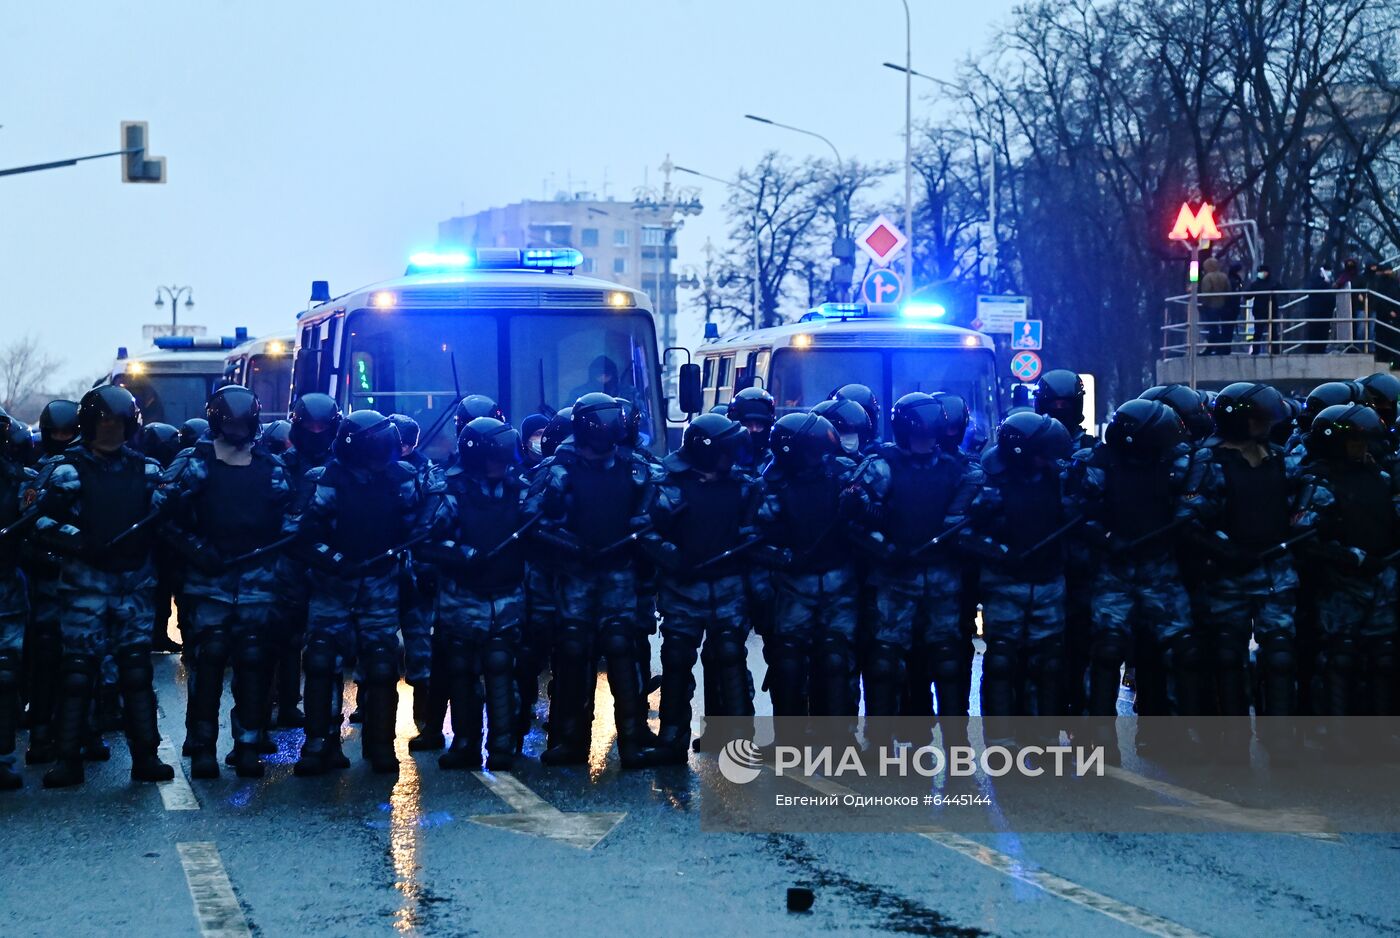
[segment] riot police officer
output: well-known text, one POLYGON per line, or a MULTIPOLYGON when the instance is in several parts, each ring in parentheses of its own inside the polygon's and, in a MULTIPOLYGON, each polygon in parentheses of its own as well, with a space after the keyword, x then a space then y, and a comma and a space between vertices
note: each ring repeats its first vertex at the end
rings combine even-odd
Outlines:
MULTIPOLYGON (((1174 532, 1193 517, 1184 495, 1193 490, 1192 464, 1181 418, 1159 401, 1131 400, 1113 413, 1104 439, 1083 459, 1076 459, 1067 481, 1078 511, 1090 522, 1088 529, 1098 549, 1098 573, 1094 581, 1090 666, 1089 713, 1098 720, 1094 731, 1112 764, 1120 760, 1114 723, 1121 667, 1130 654, 1159 657, 1162 665, 1156 672, 1176 677, 1177 702, 1182 713, 1199 713, 1199 702, 1190 698, 1190 691, 1199 687, 1200 649, 1193 637, 1190 610, 1175 556, 1174 532)), ((1158 698, 1140 708, 1142 715, 1165 716, 1168 703, 1158 698)))
MULTIPOLYGON (((983 660, 981 692, 982 712, 987 722, 987 742, 1011 743, 1015 739, 1005 718, 1016 714, 1058 718, 1062 712, 1061 685, 1064 674, 1065 537, 1072 515, 1065 496, 1062 465, 1071 456, 1072 442, 1064 425, 1053 418, 1025 411, 1008 416, 999 429, 996 442, 984 452, 981 462, 986 481, 971 509, 973 525, 959 541, 982 561, 979 582, 986 649, 983 660), (1028 677, 1035 691, 1033 700, 1020 693, 1027 683, 1028 677)), ((1058 737, 1058 720, 1045 731, 1058 737)))
POLYGON ((845 511, 864 531, 861 543, 875 560, 871 578, 875 590, 878 613, 864 668, 868 738, 886 739, 889 733, 880 720, 900 714, 907 663, 911 657, 923 662, 937 694, 938 713, 946 745, 965 740, 968 704, 959 599, 963 573, 957 559, 948 552, 948 541, 966 522, 966 513, 982 483, 981 467, 948 454, 939 445, 940 427, 945 415, 943 405, 928 393, 916 392, 902 396, 892 408, 891 423, 894 440, 861 463, 853 486, 844 493, 845 511))
POLYGON ((1198 448, 1216 429, 1205 399, 1197 391, 1181 384, 1151 386, 1139 395, 1139 399, 1159 401, 1173 410, 1182 421, 1190 444, 1198 448))
POLYGON ((746 435, 741 437, 735 464, 753 476, 760 474, 769 457, 769 435, 776 419, 776 404, 772 394, 760 387, 752 386, 738 391, 729 403, 726 416, 740 426, 746 435))
POLYGON ((587 720, 595 677, 596 655, 606 657, 608 680, 614 699, 619 752, 624 769, 644 766, 655 761, 655 737, 647 726, 635 617, 636 576, 628 549, 645 522, 653 494, 652 471, 644 459, 619 447, 626 434, 624 412, 615 398, 598 391, 580 397, 571 410, 572 445, 561 445, 532 481, 532 512, 542 510, 544 521, 532 529, 532 535, 558 553, 558 627, 554 639, 548 746, 540 758, 548 764, 579 764, 587 759, 590 728, 587 720))
POLYGON ((78 402, 60 399, 51 401, 40 411, 39 426, 41 437, 41 446, 45 459, 58 456, 76 441, 79 432, 78 413, 78 402))
POLYGON ((300 519, 299 542, 313 573, 305 653, 306 741, 294 771, 300 775, 318 775, 338 765, 339 725, 332 722, 333 696, 341 693, 336 681, 347 659, 357 659, 363 696, 359 706, 364 715, 361 751, 375 773, 395 773, 399 768, 393 745, 399 671, 398 636, 399 555, 426 534, 420 477, 398 458, 401 445, 394 423, 374 410, 361 410, 344 417, 337 432, 331 462, 307 474, 314 491, 300 519))
POLYGON ((454 410, 454 425, 455 435, 459 438, 462 431, 470 421, 482 417, 489 417, 504 423, 509 423, 503 410, 493 398, 483 394, 469 394, 462 398, 457 404, 454 410))
POLYGON ((292 446, 290 437, 291 423, 286 419, 280 419, 269 423, 264 427, 261 437, 264 446, 275 455, 281 455, 287 452, 292 446))
POLYGON ((827 420, 838 434, 841 449, 849 459, 858 460, 868 453, 874 442, 874 431, 869 415, 859 404, 851 400, 838 400, 833 398, 820 402, 812 407, 810 412, 827 420))
POLYGON ((870 426, 871 440, 862 451, 862 456, 869 455, 878 448, 881 434, 880 413, 879 403, 873 390, 864 384, 852 383, 841 386, 830 395, 830 400, 843 401, 852 401, 859 405, 866 412, 870 426))
POLYGON ((12 418, 0 408, 0 790, 13 790, 22 786, 22 778, 14 768, 16 735, 20 705, 21 662, 29 604, 25 579, 20 569, 22 533, 25 526, 21 510, 22 493, 30 487, 36 473, 22 464, 11 441, 12 418))
POLYGON ((438 759, 443 769, 481 769, 483 690, 486 708, 486 768, 492 771, 509 771, 516 755, 518 708, 515 669, 524 605, 524 542, 526 486, 516 471, 520 461, 518 431, 494 418, 484 417, 469 421, 458 440, 458 461, 434 485, 435 505, 431 539, 420 552, 440 570, 441 579, 436 611, 439 635, 433 683, 448 688, 454 737, 451 748, 438 759))
POLYGON ((194 642, 194 677, 189 699, 188 740, 192 778, 218 778, 216 750, 225 669, 232 661, 235 710, 233 763, 239 777, 256 778, 263 774, 258 748, 266 739, 267 673, 270 669, 269 628, 277 600, 276 549, 284 544, 282 530, 295 493, 281 459, 259 444, 260 404, 251 390, 231 384, 214 392, 206 406, 209 434, 179 456, 164 473, 154 506, 172 505, 164 533, 167 541, 186 563, 184 590, 196 599, 194 622, 185 624, 187 640, 194 642))
POLYGON ((1093 446, 1096 440, 1089 431, 1083 427, 1086 390, 1081 377, 1069 369, 1052 369, 1041 376, 1035 388, 1034 405, 1036 413, 1052 416, 1063 424, 1070 434, 1076 452, 1093 446))
POLYGON ((87 391, 79 405, 80 445, 67 449, 59 459, 46 465, 36 486, 45 511, 35 522, 35 538, 64 556, 59 592, 63 649, 62 682, 55 720, 55 739, 58 764, 44 776, 44 787, 68 787, 84 781, 83 747, 87 716, 102 655, 109 651, 114 655, 123 698, 125 730, 132 758, 131 775, 135 781, 163 781, 173 778, 173 769, 158 759, 159 736, 150 649, 154 575, 150 555, 150 526, 158 518, 149 510, 161 471, 159 464, 136 453, 129 445, 139 432, 140 412, 132 395, 121 387, 106 385, 87 391))
POLYGON ((691 742, 691 705, 695 686, 693 672, 703 639, 705 671, 712 673, 713 698, 705 698, 706 716, 745 717, 753 714, 745 645, 749 629, 744 551, 757 545, 755 522, 762 490, 752 475, 735 465, 746 429, 724 415, 707 414, 694 418, 686 427, 680 449, 665 458, 650 516, 654 530, 642 542, 660 569, 658 604, 662 617, 661 745, 666 762, 681 763, 687 758, 691 742))
POLYGON ((550 421, 544 414, 534 413, 527 416, 520 424, 522 463, 523 470, 528 472, 540 464, 545 457, 543 450, 543 440, 544 432, 550 421))
POLYGON ((180 435, 180 443, 182 449, 191 447, 209 431, 208 419, 197 417, 188 419, 182 423, 179 429, 180 435))
MULTIPOLYGON (((857 584, 840 514, 840 495, 851 482, 856 468, 844 436, 834 423, 814 412, 807 414, 786 414, 775 423, 771 436, 773 460, 764 472, 765 496, 758 520, 766 541, 785 552, 773 573, 775 612, 771 640, 765 644, 769 666, 768 684, 775 716, 856 716, 856 618, 857 584)), ((869 427, 866 413, 852 401, 829 402, 856 425, 869 427), (860 413, 856 421, 850 409, 860 413)))

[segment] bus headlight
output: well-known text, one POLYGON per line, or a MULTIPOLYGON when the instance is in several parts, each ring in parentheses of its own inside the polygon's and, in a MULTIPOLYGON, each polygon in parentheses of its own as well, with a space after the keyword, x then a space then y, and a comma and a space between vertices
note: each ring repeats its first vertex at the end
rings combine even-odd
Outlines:
POLYGON ((285 343, 279 340, 273 340, 268 343, 267 350, 268 355, 277 356, 283 355, 286 351, 286 347, 285 343))
POLYGON ((126 374, 133 376, 142 376, 146 371, 146 367, 143 362, 135 361, 129 361, 126 367, 126 374))
POLYGON ((635 305, 634 297, 629 293, 624 291, 610 291, 607 296, 607 302, 610 307, 618 308, 631 307, 635 305))
POLYGON ((378 308, 389 308, 395 306, 396 298, 393 292, 389 291, 378 291, 373 294, 371 298, 371 306, 378 308))
POLYGON ((980 346, 980 339, 976 336, 972 335, 968 335, 963 337, 963 346, 971 348, 975 348, 980 346))
POLYGON ((809 334, 798 334, 793 336, 792 343, 795 348, 803 349, 811 347, 812 343, 812 336, 809 334))

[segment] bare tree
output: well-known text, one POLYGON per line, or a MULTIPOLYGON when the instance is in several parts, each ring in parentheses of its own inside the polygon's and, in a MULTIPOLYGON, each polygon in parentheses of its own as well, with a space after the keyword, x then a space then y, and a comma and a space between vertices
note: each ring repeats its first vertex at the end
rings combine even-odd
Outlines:
POLYGON ((30 333, 14 339, 0 349, 0 406, 13 415, 28 420, 32 411, 35 418, 44 401, 43 389, 61 363, 42 349, 37 338, 30 333))

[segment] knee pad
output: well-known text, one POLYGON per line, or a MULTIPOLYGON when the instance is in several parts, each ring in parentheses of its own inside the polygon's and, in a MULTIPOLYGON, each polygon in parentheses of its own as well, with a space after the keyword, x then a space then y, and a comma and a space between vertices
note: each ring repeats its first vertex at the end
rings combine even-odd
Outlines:
POLYGON ((599 635, 599 652, 610 660, 632 658, 636 656, 636 644, 633 631, 623 619, 609 619, 602 624, 599 635))
POLYGON ((1267 672, 1278 674, 1293 673, 1297 667, 1297 656, 1292 636, 1277 634, 1264 637, 1259 650, 1259 660, 1267 672))
POLYGON ((499 638, 493 638, 487 642, 482 658, 482 668, 485 674, 504 675, 513 673, 514 653, 509 643, 499 638))
POLYGON ((1014 643, 1004 639, 988 639, 983 660, 983 672, 986 677, 1001 679, 1007 679, 1014 675, 1018 655, 1018 651, 1014 643))
POLYGON ((1372 672, 1378 675, 1391 675, 1396 669, 1396 652, 1395 641, 1389 637, 1372 638, 1366 642, 1366 659, 1372 672))
POLYGON ((838 675, 850 672, 854 659, 854 652, 849 642, 843 638, 828 637, 818 645, 813 656, 815 669, 822 674, 838 675))
POLYGON ((95 680, 101 663, 96 657, 85 655, 72 655, 63 658, 61 664, 61 679, 64 691, 69 694, 85 693, 95 680))
POLYGON ((384 643, 377 642, 365 647, 361 654, 361 663, 366 683, 391 684, 396 682, 399 675, 397 650, 384 643))
POLYGON ((897 646, 882 642, 873 642, 869 649, 865 671, 868 678, 874 682, 895 681, 902 680, 904 651, 897 646))
POLYGON ((460 677, 475 674, 478 651, 476 645, 468 639, 454 636, 443 640, 439 645, 438 658, 447 674, 460 677))
POLYGON ((237 646, 236 657, 237 663, 244 668, 261 668, 268 662, 268 647, 261 633, 253 632, 243 637, 237 646))
POLYGON ((1350 672, 1355 670, 1358 663, 1357 654, 1358 650, 1355 640, 1348 636, 1338 636, 1332 638, 1327 644, 1326 656, 1328 669, 1344 672, 1350 672))
POLYGON ((122 689, 139 689, 151 686, 154 677, 149 652, 143 650, 121 652, 116 661, 118 669, 118 679, 122 689))
POLYGON ((1247 650, 1240 647, 1238 642, 1230 641, 1218 641, 1213 649, 1212 662, 1213 667, 1221 671, 1234 671, 1243 668, 1246 658, 1247 650))
POLYGON ((710 634, 707 638, 704 646, 707 659, 720 667, 744 663, 746 656, 743 634, 734 629, 721 629, 710 634))
POLYGON ((0 653, 0 692, 4 692, 18 684, 20 665, 19 656, 13 652, 5 651, 0 653))
POLYGON ((689 670, 695 665, 698 655, 698 649, 694 641, 687 635, 682 635, 675 633, 667 633, 663 638, 660 655, 663 671, 672 669, 689 670))
POLYGON ((571 621, 562 624, 557 632, 555 647, 558 654, 564 658, 576 660, 589 658, 590 646, 585 626, 581 623, 571 621))
POLYGON ((321 639, 313 639, 306 647, 303 657, 303 667, 308 674, 323 676, 332 674, 336 666, 336 652, 329 642, 321 639))
POLYGON ((199 636, 196 648, 197 660, 202 657, 212 661, 226 661, 230 653, 230 644, 228 632, 224 627, 206 628, 199 636))
POLYGON ((1064 641, 1058 637, 1037 642, 1031 647, 1029 656, 1032 670, 1041 675, 1052 674, 1058 677, 1064 669, 1066 658, 1066 649, 1064 641))

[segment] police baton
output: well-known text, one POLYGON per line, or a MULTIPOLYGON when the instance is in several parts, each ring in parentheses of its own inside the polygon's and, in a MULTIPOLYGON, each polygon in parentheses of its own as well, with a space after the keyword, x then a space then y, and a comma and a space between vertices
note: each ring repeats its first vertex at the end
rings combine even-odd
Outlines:
POLYGON ((1016 562, 1023 562, 1044 548, 1068 533, 1084 521, 1086 516, 1079 515, 1055 530, 1047 536, 1019 554, 1016 562))
POLYGON ((1143 535, 1129 542, 1124 549, 1129 552, 1161 536, 1171 532, 1185 523, 1187 519, 1179 518, 1167 524, 1143 535))
POLYGON ((111 551, 125 541, 139 533, 159 519, 163 513, 161 509, 152 509, 147 514, 123 531, 119 533, 103 546, 102 551, 111 551))
POLYGON ((4 541, 11 536, 20 532, 41 515, 42 511, 42 498, 24 512, 14 521, 9 525, 0 530, 0 541, 4 541))
POLYGON ((288 534, 268 544, 228 560, 224 564, 225 568, 230 568, 258 558, 293 543, 298 538, 297 534, 288 534))
POLYGON ((475 562, 484 562, 492 559, 526 533, 544 516, 541 511, 532 516, 520 527, 497 545, 475 558, 475 562))
POLYGON ((937 546, 950 536, 955 534, 969 525, 973 519, 969 516, 943 531, 926 543, 916 549, 909 554, 910 558, 918 557, 926 551, 937 546))
POLYGON ((360 572, 378 563, 396 558, 405 551, 429 538, 431 531, 426 531, 406 541, 364 560, 348 566, 339 574, 344 577, 354 577, 359 576, 360 572))
MULTIPOLYGON (((1285 556, 1290 548, 1297 544, 1301 543, 1318 536, 1318 529, 1314 528, 1289 538, 1261 552, 1258 556, 1258 562, 1264 562, 1285 556)), ((1400 557, 1399 552, 1391 557, 1400 557)))
POLYGON ((753 537, 696 565, 691 572, 699 572, 707 569, 756 546, 763 542, 763 537, 753 537))

